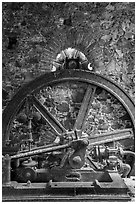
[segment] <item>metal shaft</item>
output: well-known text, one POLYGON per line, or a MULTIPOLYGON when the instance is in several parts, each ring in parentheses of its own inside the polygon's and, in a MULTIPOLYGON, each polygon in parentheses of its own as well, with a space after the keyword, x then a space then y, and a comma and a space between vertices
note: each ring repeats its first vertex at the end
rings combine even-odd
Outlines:
POLYGON ((41 149, 30 151, 25 153, 21 153, 16 155, 11 156, 11 159, 15 159, 27 157, 32 156, 43 153, 46 153, 58 150, 64 149, 69 147, 70 145, 70 143, 67 143, 67 144, 50 147, 47 147, 46 149, 46 147, 41 149))
POLYGON ((134 137, 133 136, 133 134, 132 129, 122 129, 124 130, 119 130, 107 133, 106 133, 99 135, 92 136, 88 137, 89 143, 89 147, 95 145, 99 145, 104 144, 110 142, 112 142, 125 139, 130 138, 134 137))

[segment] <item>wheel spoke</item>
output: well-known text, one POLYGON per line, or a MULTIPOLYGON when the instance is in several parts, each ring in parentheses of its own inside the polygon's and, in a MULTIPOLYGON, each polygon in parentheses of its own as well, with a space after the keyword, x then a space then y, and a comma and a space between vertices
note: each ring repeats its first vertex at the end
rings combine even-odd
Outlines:
POLYGON ((32 96, 31 100, 32 99, 33 106, 40 112, 43 117, 53 129, 58 135, 59 135, 66 132, 66 129, 62 126, 60 122, 58 121, 57 120, 46 108, 46 107, 43 106, 38 100, 35 96, 32 96))
POLYGON ((82 102, 82 104, 77 117, 75 124, 73 129, 76 130, 80 130, 82 131, 85 120, 88 113, 89 108, 92 102, 96 89, 96 87, 92 85, 89 85, 87 88, 84 98, 82 102))

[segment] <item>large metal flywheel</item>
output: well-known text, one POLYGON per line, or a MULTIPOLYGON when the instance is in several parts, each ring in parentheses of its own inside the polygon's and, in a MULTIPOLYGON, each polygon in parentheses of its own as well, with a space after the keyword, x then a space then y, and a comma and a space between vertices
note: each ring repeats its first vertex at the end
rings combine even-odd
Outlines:
POLYGON ((32 136, 33 143, 43 143, 47 144, 51 143, 55 140, 57 135, 67 134, 68 133, 76 130, 84 132, 91 138, 96 135, 100 137, 101 134, 108 133, 119 130, 119 131, 123 131, 123 137, 131 142, 125 142, 124 144, 126 149, 134 149, 134 137, 133 139, 129 133, 129 138, 125 138, 130 128, 134 133, 134 103, 124 91, 112 81, 111 81, 100 75, 88 71, 78 70, 61 70, 61 72, 51 73, 46 74, 38 78, 22 87, 9 103, 3 113, 3 149, 5 154, 5 149, 14 149, 21 147, 21 142, 25 140, 29 140, 28 127, 29 120, 31 122, 30 129, 32 136))

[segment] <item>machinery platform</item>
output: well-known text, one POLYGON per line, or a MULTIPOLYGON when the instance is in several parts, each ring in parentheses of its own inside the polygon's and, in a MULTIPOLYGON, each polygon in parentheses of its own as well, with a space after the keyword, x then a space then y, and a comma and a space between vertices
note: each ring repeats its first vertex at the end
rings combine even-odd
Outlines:
MULTIPOLYGON (((11 182, 9 184, 3 185, 3 201, 6 202, 21 201, 25 202, 30 201, 64 201, 131 201, 131 198, 128 192, 129 191, 126 185, 123 180, 118 174, 113 172, 113 173, 109 172, 109 175, 111 179, 107 182, 95 180, 92 182, 54 182, 50 181, 47 183, 33 183, 29 182, 25 183, 11 182)), ((104 175, 104 179, 106 177, 105 173, 104 175)))

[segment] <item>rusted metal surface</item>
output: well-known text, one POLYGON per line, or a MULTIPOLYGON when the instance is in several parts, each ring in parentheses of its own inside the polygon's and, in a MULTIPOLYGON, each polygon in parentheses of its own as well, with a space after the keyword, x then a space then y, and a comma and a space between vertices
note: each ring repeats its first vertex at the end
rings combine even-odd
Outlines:
POLYGON ((2 158, 2 183, 6 185, 9 185, 11 181, 11 159, 9 155, 4 155, 6 156, 2 158))
POLYGON ((3 187, 3 195, 7 195, 3 197, 3 201, 131 201, 130 197, 127 192, 128 192, 127 186, 124 183, 120 176, 118 176, 116 172, 111 173, 111 172, 107 174, 102 172, 96 174, 91 172, 89 177, 93 181, 83 182, 54 182, 50 181, 50 182, 46 184, 44 183, 25 183, 27 184, 12 182, 11 187, 5 188, 7 187, 3 187), (104 181, 105 182, 101 182, 95 179, 95 178, 99 178, 103 177, 104 181), (108 174, 111 180, 112 178, 111 182, 107 182, 108 178, 108 174), (105 181, 106 178, 106 183, 105 181))
POLYGON ((59 82, 62 83, 68 81, 73 81, 71 82, 78 81, 83 82, 95 85, 101 87, 109 92, 117 98, 122 104, 127 111, 131 118, 132 123, 134 124, 135 115, 134 110, 134 104, 132 100, 130 98, 122 89, 122 88, 115 84, 114 83, 114 82, 107 79, 100 75, 89 72, 87 72, 80 70, 62 70, 62 72, 60 73, 54 73, 56 74, 50 73, 46 74, 31 82, 20 89, 19 91, 13 98, 7 106, 7 107, 3 113, 3 128, 2 126, 3 132, 3 147, 7 139, 9 138, 9 133, 11 125, 11 123, 22 104, 27 95, 31 93, 31 95, 34 91, 38 90, 44 86, 48 86, 50 84, 54 84, 59 82))
POLYGON ((78 130, 82 130, 83 125, 86 117, 87 115, 88 110, 88 106, 91 104, 93 96, 95 92, 95 87, 94 87, 91 85, 90 84, 87 88, 86 93, 82 102, 82 105, 79 111, 79 113, 75 122, 74 127, 73 129, 76 130, 74 129, 78 130))
POLYGON ((130 169, 128 164, 123 165, 123 155, 120 150, 122 144, 125 149, 132 145, 130 151, 125 151, 128 156, 134 155, 133 151, 134 145, 134 121, 135 117, 134 108, 134 103, 126 93, 117 85, 112 81, 102 76, 88 71, 68 69, 63 69, 54 73, 48 73, 23 86, 13 98, 7 106, 3 113, 3 134, 2 138, 3 144, 3 154, 8 153, 8 147, 11 152, 10 157, 4 156, 3 159, 4 163, 3 168, 3 173, 5 170, 5 176, 3 182, 3 201, 99 201, 114 201, 129 201, 128 189, 120 175, 117 169, 119 159, 124 170, 129 173, 130 169), (117 119, 123 125, 115 127, 111 125, 107 126, 108 121, 114 122, 117 119), (111 112, 119 106, 119 112, 117 117, 112 117, 111 112), (22 120, 18 121, 18 116, 21 111, 22 115, 22 120), (108 143, 113 143, 113 149, 108 147, 108 143), (106 126, 100 128, 98 121, 106 126), (125 145, 124 140, 132 142, 125 145), (94 146, 98 153, 93 151, 94 146), (116 142, 120 143, 116 148, 116 142), (114 103, 113 108, 110 103, 114 103), (15 147, 17 150, 12 152, 15 147), (125 117, 129 118, 122 120, 125 117), (107 106, 105 103, 107 99, 107 106))
POLYGON ((65 149, 71 147, 75 150, 78 151, 76 150, 80 148, 79 147, 81 148, 82 147, 81 145, 87 146, 87 144, 83 141, 85 140, 80 139, 82 140, 75 140, 69 143, 63 145, 59 145, 51 147, 48 147, 44 146, 46 147, 41 149, 25 152, 27 153, 22 153, 15 155, 11 156, 11 159, 15 159, 27 157, 36 155, 44 153, 47 153, 59 150, 65 149))
POLYGON ((36 155, 44 153, 53 152, 51 151, 61 150, 69 147, 70 145, 69 144, 65 144, 65 145, 56 146, 47 148, 40 149, 38 150, 30 151, 25 153, 17 154, 18 155, 11 156, 11 159, 15 159, 27 157, 36 155))
POLYGON ((104 194, 93 195, 90 194, 86 195, 78 195, 74 196, 62 195, 53 195, 55 196, 49 195, 40 195, 36 196, 32 195, 24 195, 9 196, 3 197, 3 202, 30 202, 28 201, 33 202, 52 202, 84 202, 88 201, 89 202, 104 202, 102 201, 109 202, 126 202, 131 201, 131 200, 130 196, 124 194, 122 195, 109 194, 103 195, 104 194))
POLYGON ((61 134, 64 132, 66 132, 66 129, 61 125, 62 124, 58 122, 60 121, 56 121, 58 120, 52 115, 51 114, 36 98, 37 97, 32 96, 31 99, 34 106, 34 108, 35 106, 37 110, 41 113, 44 118, 50 125, 55 131, 56 133, 60 135, 61 134))
POLYGON ((121 129, 123 130, 119 130, 111 132, 106 133, 99 135, 92 136, 88 137, 89 141, 89 146, 104 144, 110 142, 119 141, 124 139, 133 138, 133 133, 132 129, 121 129))

